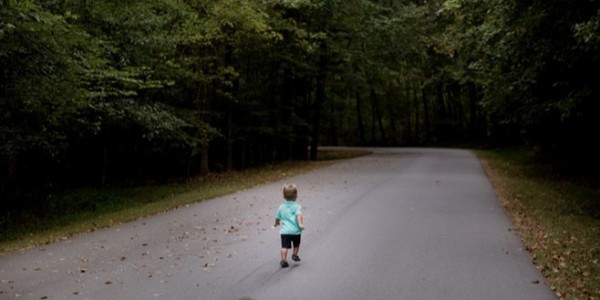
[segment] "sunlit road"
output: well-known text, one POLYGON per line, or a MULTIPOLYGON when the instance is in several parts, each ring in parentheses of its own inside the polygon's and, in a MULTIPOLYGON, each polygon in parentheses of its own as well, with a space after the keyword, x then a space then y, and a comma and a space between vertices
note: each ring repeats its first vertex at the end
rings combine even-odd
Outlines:
POLYGON ((462 150, 407 149, 373 149, 373 155, 343 161, 323 169, 158 215, 108 229, 82 235, 54 244, 0 257, 0 299, 88 299, 92 300, 137 299, 279 299, 411 299, 557 299, 531 261, 498 201, 479 161, 471 152, 462 150), (299 193, 298 201, 304 208, 306 228, 300 253, 302 260, 283 270, 279 265, 279 234, 272 228, 275 211, 282 200, 281 189, 285 182, 297 183, 299 193))

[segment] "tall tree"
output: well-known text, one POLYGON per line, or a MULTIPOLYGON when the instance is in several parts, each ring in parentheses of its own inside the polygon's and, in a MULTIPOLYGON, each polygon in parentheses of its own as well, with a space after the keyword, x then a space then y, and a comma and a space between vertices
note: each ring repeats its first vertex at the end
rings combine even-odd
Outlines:
POLYGON ((2 167, 2 181, 0 195, 3 199, 15 196, 26 197, 35 192, 47 183, 50 170, 54 169, 53 162, 62 162, 61 156, 69 145, 70 139, 82 132, 94 131, 94 124, 82 118, 82 112, 89 104, 90 94, 85 87, 85 81, 95 65, 95 50, 84 32, 75 27, 69 26, 63 16, 47 12, 33 1, 4 1, 0 11, 0 70, 0 146, 0 159, 2 167))

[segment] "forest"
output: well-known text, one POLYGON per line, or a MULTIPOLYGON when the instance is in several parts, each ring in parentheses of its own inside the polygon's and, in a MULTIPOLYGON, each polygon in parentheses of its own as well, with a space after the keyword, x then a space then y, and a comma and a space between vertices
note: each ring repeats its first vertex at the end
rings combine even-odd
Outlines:
POLYGON ((592 131, 600 128, 600 75, 600 0, 136 0, 0 0, 0 211, 5 212, 42 203, 54 192, 71 188, 153 184, 286 161, 315 159, 320 145, 428 147, 435 146, 503 147, 524 146, 534 150, 539 159, 556 162, 576 172, 598 172, 600 148, 592 131))

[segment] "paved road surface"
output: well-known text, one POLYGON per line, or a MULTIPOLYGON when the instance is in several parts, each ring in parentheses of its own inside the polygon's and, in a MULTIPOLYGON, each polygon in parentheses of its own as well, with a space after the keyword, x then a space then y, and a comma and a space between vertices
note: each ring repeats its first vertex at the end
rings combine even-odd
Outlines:
POLYGON ((112 228, 78 236, 52 245, 0 257, 0 299, 88 299, 92 300, 139 299, 253 299, 258 300, 281 299, 411 299, 556 299, 532 263, 499 203, 476 157, 468 150, 406 149, 375 149, 372 155, 340 162, 331 167, 179 209, 112 228), (277 229, 272 229, 274 214, 281 201, 281 189, 285 182, 295 182, 299 189, 299 203, 303 205, 306 225, 300 254, 302 261, 286 269, 279 268, 279 238, 277 229))

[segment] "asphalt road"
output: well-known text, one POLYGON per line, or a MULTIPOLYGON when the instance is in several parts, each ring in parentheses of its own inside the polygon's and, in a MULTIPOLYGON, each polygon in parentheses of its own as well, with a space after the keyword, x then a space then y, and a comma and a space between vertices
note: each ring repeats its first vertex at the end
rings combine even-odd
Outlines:
POLYGON ((139 299, 226 299, 234 300, 335 299, 557 299, 531 261, 500 204, 479 162, 473 153, 464 150, 403 148, 399 149, 373 149, 373 155, 342 161, 329 167, 294 177, 100 231, 81 235, 50 245, 0 257, 0 299, 88 299, 92 300, 139 299), (302 261, 282 270, 279 265, 279 237, 277 229, 272 228, 276 209, 282 201, 281 192, 284 183, 297 183, 306 223, 300 254, 302 261))

